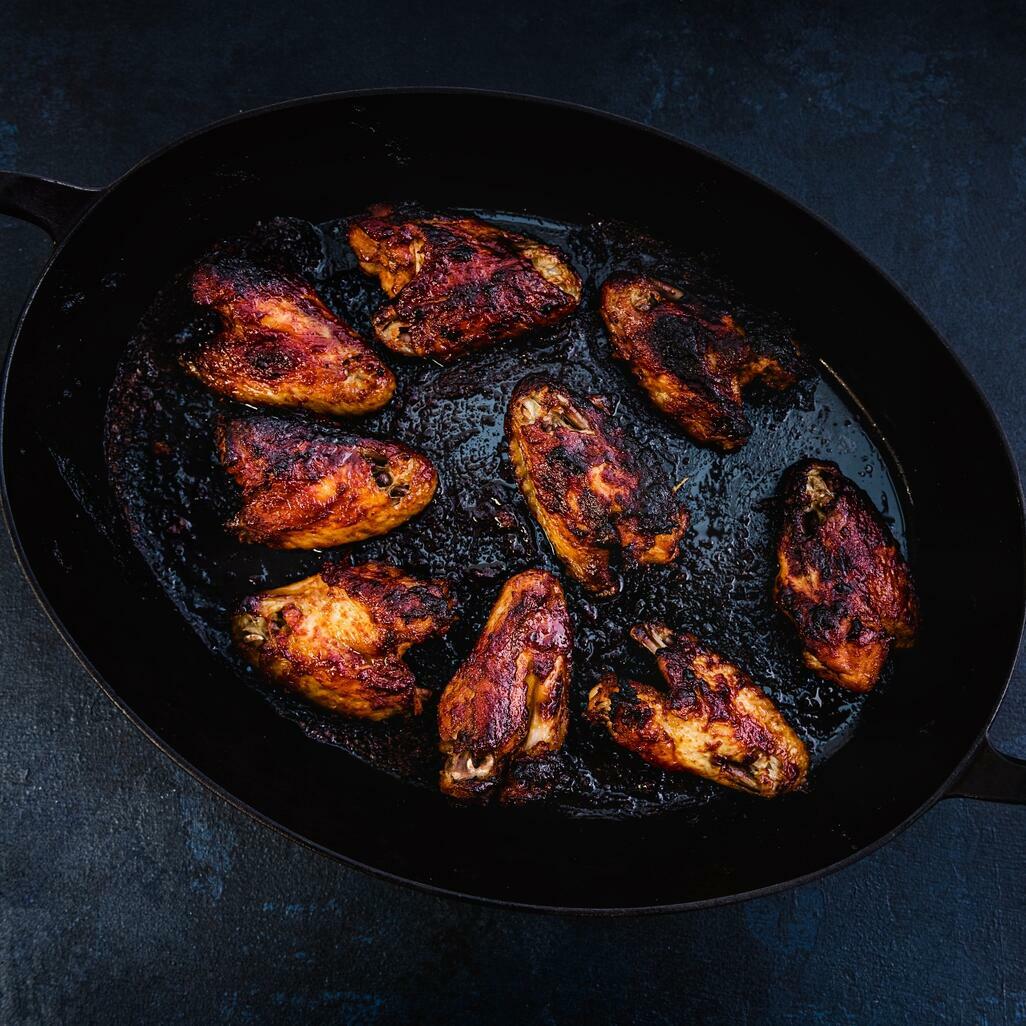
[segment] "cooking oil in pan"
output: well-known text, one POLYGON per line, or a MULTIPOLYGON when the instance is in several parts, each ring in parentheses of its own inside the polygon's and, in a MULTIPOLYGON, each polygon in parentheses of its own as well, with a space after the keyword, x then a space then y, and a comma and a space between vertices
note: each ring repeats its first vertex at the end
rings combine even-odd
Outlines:
MULTIPOLYGON (((449 578, 460 603, 461 619, 447 637, 412 650, 407 658, 421 684, 438 694, 472 646, 504 579, 527 567, 561 568, 518 494, 502 433, 506 404, 516 383, 528 373, 547 373, 582 393, 608 395, 615 418, 689 508, 693 522, 677 563, 626 574, 618 596, 596 601, 564 575, 577 643, 565 780, 556 801, 568 814, 638 815, 715 801, 720 789, 704 780, 664 774, 617 747, 580 717, 589 688, 608 670, 655 682, 651 658, 627 639, 627 629, 639 620, 657 620, 696 632, 744 668, 766 689, 811 748, 814 767, 845 742, 864 699, 823 682, 801 666, 795 639, 769 599, 774 566, 774 493, 782 470, 802 457, 830 458, 867 491, 904 542, 902 505, 883 453, 838 381, 821 371, 802 394, 749 406, 752 438, 740 451, 726 456, 696 446, 648 404, 624 370, 612 362, 597 310, 597 289, 608 273, 623 266, 646 268, 724 294, 748 330, 787 331, 781 319, 757 310, 686 257, 616 224, 578 226, 478 211, 487 220, 549 240, 569 254, 585 285, 581 308, 556 328, 461 358, 450 366, 384 354, 400 384, 388 407, 348 428, 401 441, 422 449, 437 467, 440 483, 435 499, 419 517, 381 538, 326 552, 281 552, 238 543, 222 529, 238 498, 214 454, 213 427, 217 413, 233 408, 176 369, 175 347, 204 323, 182 298, 180 282, 156 299, 122 361, 109 404, 107 442, 110 475, 139 549, 182 616, 225 662, 225 687, 257 686, 298 728, 416 786, 436 788, 439 760, 433 705, 417 718, 371 723, 346 720, 310 706, 259 679, 233 652, 228 633, 229 612, 244 594, 301 578, 329 559, 392 561, 419 574, 449 578)), ((359 272, 344 243, 345 221, 314 227, 299 222, 273 224, 263 229, 262 245, 279 251, 312 278, 330 305, 368 338, 370 314, 383 297, 375 282, 359 272)))

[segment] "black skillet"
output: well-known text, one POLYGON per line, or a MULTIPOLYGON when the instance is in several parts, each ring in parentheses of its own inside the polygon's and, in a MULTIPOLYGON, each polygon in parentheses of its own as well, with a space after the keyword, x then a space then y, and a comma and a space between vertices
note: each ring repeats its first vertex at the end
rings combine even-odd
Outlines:
POLYGON ((109 188, 92 191, 12 173, 0 173, 0 210, 43 226, 58 244, 11 340, 3 391, 3 488, 8 526, 26 574, 61 634, 116 704, 163 750, 232 803, 319 850, 386 877, 457 895, 550 910, 599 912, 672 910, 724 903, 796 884, 851 861, 884 843, 942 796, 1026 802, 1026 765, 994 752, 986 737, 1016 657, 1024 610, 1023 506, 1017 474, 995 417, 963 368, 919 312, 878 270, 814 216, 742 172, 673 138, 610 116, 550 101, 459 91, 395 91, 314 98, 242 115, 183 140, 142 163, 109 188), (722 255, 732 279, 787 317, 849 391, 887 456, 901 506, 926 615, 918 648, 901 656, 885 689, 865 706, 849 742, 819 764, 809 793, 779 802, 734 799, 729 811, 613 818, 570 816, 551 811, 462 810, 306 736, 253 689, 226 683, 225 665, 180 616, 128 538, 110 491, 102 447, 105 406, 116 366, 142 314, 168 279, 212 242, 284 211, 318 223, 386 196, 411 196, 436 205, 527 211, 576 224, 611 217, 722 255))

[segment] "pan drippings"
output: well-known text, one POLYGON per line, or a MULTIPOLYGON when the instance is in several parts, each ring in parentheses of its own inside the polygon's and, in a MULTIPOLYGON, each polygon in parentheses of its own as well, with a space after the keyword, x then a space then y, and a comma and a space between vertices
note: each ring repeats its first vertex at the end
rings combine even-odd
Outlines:
MULTIPOLYGON (((869 493, 903 543, 904 525, 896 490, 881 451, 844 399, 843 388, 821 371, 799 400, 768 397, 745 408, 753 430, 746 446, 726 456, 697 446, 652 407, 623 368, 613 363, 597 307, 599 285, 613 270, 626 269, 689 282, 694 291, 723 299, 728 290, 687 258, 615 224, 576 226, 477 211, 476 215, 556 245, 569 255, 584 284, 581 308, 555 327, 466 356, 449 365, 378 351, 399 382, 392 402, 370 417, 345 423, 348 430, 405 443, 425 452, 439 472, 438 493, 422 514, 387 535, 324 553, 272 550, 233 539, 222 525, 239 510, 238 491, 217 462, 214 433, 216 414, 246 409, 216 398, 178 368, 177 352, 211 330, 210 320, 190 307, 176 282, 157 298, 123 357, 108 408, 107 449, 110 474, 137 546, 178 610, 225 665, 224 687, 254 686, 300 729, 416 786, 436 789, 441 760, 433 699, 420 717, 371 723, 345 719, 306 704, 256 677, 234 650, 229 637, 228 616, 244 595, 309 576, 328 558, 344 561, 384 560, 421 576, 447 578, 457 598, 461 619, 445 638, 414 648, 407 658, 421 685, 437 696, 469 652, 503 583, 516 572, 538 567, 558 574, 566 590, 576 644, 565 776, 556 801, 570 814, 634 816, 717 801, 721 791, 706 780, 666 775, 625 752, 582 718, 588 690, 607 671, 654 682, 653 671, 626 634, 637 622, 662 622, 705 638, 764 687, 809 747, 814 767, 846 741, 864 700, 821 681, 802 667, 795 639, 772 604, 774 494, 782 471, 803 456, 830 459, 869 493), (565 574, 518 492, 503 435, 503 417, 513 388, 530 373, 548 374, 582 395, 604 394, 617 423, 651 460, 666 488, 678 487, 692 520, 678 562, 625 574, 614 597, 596 600, 565 574)), ((369 339, 371 315, 384 298, 377 284, 360 272, 345 243, 344 221, 311 228, 294 221, 267 226, 256 242, 310 279, 326 303, 369 339)), ((731 292, 728 299, 747 331, 772 336, 787 330, 779 318, 746 308, 744 297, 731 292)), ((807 353, 816 355, 816 338, 803 338, 807 353)))

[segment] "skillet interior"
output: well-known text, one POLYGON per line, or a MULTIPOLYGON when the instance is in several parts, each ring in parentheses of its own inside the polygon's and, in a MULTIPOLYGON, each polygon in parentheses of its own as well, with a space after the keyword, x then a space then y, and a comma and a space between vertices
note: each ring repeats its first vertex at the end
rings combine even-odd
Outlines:
MULTIPOLYGON (((742 451, 726 456, 698 448, 649 404, 610 357, 597 306, 600 283, 615 269, 641 267, 727 305, 753 338, 788 335, 780 318, 746 308, 744 300, 673 249, 618 224, 565 225, 477 211, 494 222, 544 238, 568 254, 585 284, 581 308, 551 330, 465 356, 450 366, 383 353, 399 377, 397 396, 386 408, 347 427, 422 447, 440 473, 440 490, 424 514, 384 537, 329 552, 326 558, 359 561, 378 559, 453 583, 462 618, 443 640, 415 649, 408 656, 420 684, 437 696, 470 651, 504 579, 524 569, 542 567, 561 575, 568 593, 576 651, 571 720, 557 800, 562 811, 591 815, 641 815, 719 803, 713 815, 729 816, 738 803, 730 791, 688 775, 668 775, 630 756, 582 719, 588 690, 604 672, 657 680, 655 665, 627 636, 632 624, 650 619, 696 630, 747 668, 772 695, 811 749, 815 766, 846 743, 865 699, 821 681, 802 667, 793 633, 773 607, 768 584, 775 570, 776 486, 783 468, 806 456, 828 456, 871 492, 901 540, 905 531, 901 505, 883 455, 846 401, 839 383, 819 379, 751 410, 757 430, 742 451), (677 490, 694 520, 680 559, 670 566, 622 574, 623 589, 611 600, 595 600, 564 571, 518 494, 504 436, 503 415, 517 381, 538 370, 565 382, 581 394, 609 396, 613 417, 656 470, 656 485, 677 490)), ((411 783, 436 789, 440 759, 434 703, 423 716, 372 723, 332 715, 258 678, 235 651, 227 631, 231 613, 245 594, 311 574, 326 561, 323 553, 282 552, 236 542, 222 526, 238 506, 237 490, 219 465, 212 436, 219 413, 245 414, 245 406, 223 402, 179 370, 175 359, 191 333, 211 320, 189 302, 185 277, 164 290, 128 348, 112 389, 106 430, 112 482, 141 551, 177 608, 237 675, 254 685, 313 738, 333 744, 411 783)), ((305 221, 261 224, 253 233, 261 249, 274 251, 318 282, 318 292, 366 337, 382 292, 359 268, 347 245, 344 220, 316 228, 305 221)))
POLYGON ((198 136, 133 173, 108 196, 69 241, 38 292, 11 363, 4 424, 4 459, 11 510, 27 559, 57 616, 117 697, 166 745, 238 800, 316 844, 382 872, 472 895, 539 905, 599 908, 668 905, 730 897, 823 869, 886 836, 932 797, 991 718, 1014 651, 1021 597, 1022 555, 1015 481, 991 419, 977 393, 926 324, 873 269, 812 219, 735 171, 659 136, 579 111, 494 97, 449 94, 327 100, 261 114, 198 136), (888 687, 867 704, 853 739, 820 768, 810 794, 782 804, 727 800, 707 810, 624 820, 573 818, 545 811, 454 810, 428 789, 409 788, 325 745, 312 744, 253 690, 227 683, 224 666, 175 611, 120 527, 102 461, 102 424, 106 397, 120 353, 154 294, 180 266, 211 242, 284 210, 317 222, 382 197, 414 193, 427 203, 530 211, 574 223, 615 217, 720 254, 747 296, 784 314, 862 401, 892 447, 910 498, 915 567, 924 599, 925 624, 920 647, 904 657, 888 687))

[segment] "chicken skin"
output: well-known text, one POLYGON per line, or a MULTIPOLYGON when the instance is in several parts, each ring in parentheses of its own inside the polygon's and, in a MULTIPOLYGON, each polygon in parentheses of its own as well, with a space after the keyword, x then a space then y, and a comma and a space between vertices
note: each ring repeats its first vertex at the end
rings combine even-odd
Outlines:
POLYGON ((215 255, 195 269, 190 283, 194 302, 219 314, 221 330, 181 355, 182 367, 217 394, 243 402, 273 406, 297 407, 338 416, 357 416, 378 410, 390 400, 397 384, 392 373, 351 328, 333 314, 305 281, 295 276, 259 266, 244 257, 225 253, 215 255))
POLYGON ((580 280, 559 250, 529 238, 502 230, 469 216, 407 216, 382 205, 352 223, 348 239, 365 273, 377 276, 389 300, 373 316, 374 331, 382 344, 403 354, 449 361, 464 353, 553 324, 577 308, 581 292, 580 280))
POLYGON ((745 444, 752 430, 743 408, 743 390, 757 379, 770 388, 783 391, 796 383, 804 371, 795 344, 756 346, 728 312, 710 309, 702 301, 667 283, 644 275, 617 273, 604 282, 601 292, 601 313, 611 340, 613 356, 625 362, 654 405, 676 422, 694 441, 729 451, 745 444))
POLYGON ((519 804, 546 796, 555 785, 559 770, 559 756, 568 726, 568 690, 572 657, 572 633, 563 590, 557 578, 546 572, 531 569, 506 581, 475 647, 441 695, 438 713, 441 750, 447 757, 440 779, 441 791, 464 801, 485 802, 496 791, 502 804, 519 804))
POLYGON ((275 548, 323 548, 356 542, 392 530, 421 511, 431 499, 437 486, 437 473, 425 456, 400 444, 354 436, 327 425, 269 415, 256 414, 221 420, 217 430, 217 447, 223 465, 242 490, 242 510, 225 525, 243 542, 263 544, 275 548))
POLYGON ((667 564, 676 558, 689 521, 688 512, 676 502, 669 487, 659 488, 637 463, 599 398, 584 400, 544 376, 530 376, 517 384, 506 415, 506 435, 515 472, 526 502, 567 569, 588 590, 599 595, 616 594, 619 584, 611 565, 612 550, 621 549, 628 564, 667 564))
POLYGON ((635 681, 620 681, 612 674, 603 678, 590 692, 586 715, 591 722, 606 728, 616 743, 632 751, 647 762, 669 772, 689 772, 734 789, 769 798, 803 787, 810 762, 806 748, 770 699, 743 671, 700 643, 694 635, 651 623, 634 626, 630 637, 654 654, 668 690, 664 691, 635 681))
POLYGON ((245 598, 232 620, 232 637, 244 656, 265 677, 305 696, 314 703, 347 716, 379 720, 399 714, 418 715, 428 691, 420 689, 402 657, 411 646, 444 634, 455 620, 454 603, 444 580, 418 580, 387 564, 369 563, 351 568, 328 564, 317 574, 291 584, 245 598))
POLYGON ((909 569, 891 532, 865 492, 843 475, 835 462, 804 460, 788 469, 781 482, 783 521, 778 544, 778 571, 774 585, 774 598, 779 608, 794 625, 802 645, 804 663, 819 676, 857 692, 870 691, 876 684, 892 647, 905 648, 913 645, 919 617, 917 599, 909 569))

